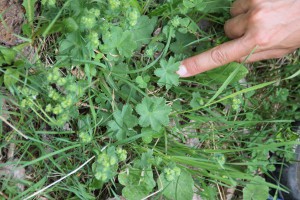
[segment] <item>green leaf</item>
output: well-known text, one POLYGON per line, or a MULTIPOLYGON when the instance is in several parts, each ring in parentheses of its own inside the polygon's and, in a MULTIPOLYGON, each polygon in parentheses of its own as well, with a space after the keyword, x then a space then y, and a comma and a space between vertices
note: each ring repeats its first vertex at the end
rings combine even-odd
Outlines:
POLYGON ((4 83, 5 85, 8 89, 17 83, 19 79, 20 73, 17 69, 9 68, 5 71, 4 78, 4 83))
POLYGON ((173 86, 178 86, 179 84, 179 75, 175 72, 179 69, 180 63, 181 62, 175 62, 175 60, 172 56, 168 61, 168 62, 165 60, 161 60, 160 63, 161 68, 156 69, 154 73, 157 76, 161 78, 158 81, 158 85, 161 86, 166 86, 167 91, 168 90, 173 86))
POLYGON ((147 88, 147 83, 143 78, 142 76, 137 76, 135 80, 139 87, 142 88, 147 88))
POLYGON ((266 184, 265 180, 261 177, 260 176, 256 176, 250 183, 246 185, 246 186, 243 190, 243 199, 246 200, 265 200, 268 198, 269 194, 269 188, 266 184))
POLYGON ((193 193, 194 182, 192 177, 190 173, 184 170, 182 170, 180 176, 173 181, 170 182, 166 179, 164 174, 160 175, 157 181, 159 189, 163 189, 162 193, 166 198, 174 200, 191 200, 193 197, 194 191, 193 193))
POLYGON ((67 17, 69 18, 65 18, 63 21, 64 28, 66 32, 72 32, 77 31, 79 27, 78 26, 77 22, 71 17, 67 17))
POLYGON ((37 0, 24 0, 22 5, 23 5, 26 11, 26 16, 28 21, 30 25, 32 25, 34 20, 34 13, 35 9, 34 7, 37 0))
POLYGON ((132 55, 137 46, 136 42, 132 39, 134 38, 132 33, 130 31, 127 31, 123 32, 121 39, 118 44, 117 47, 118 52, 119 50, 120 55, 121 55, 127 58, 130 58, 132 55))
POLYGON ((248 70, 244 65, 239 63, 234 62, 227 65, 214 69, 210 71, 206 72, 207 76, 217 83, 223 83, 237 67, 239 70, 236 76, 232 79, 230 83, 233 83, 238 81, 243 78, 248 74, 248 70))
POLYGON ((137 112, 140 116, 139 120, 139 124, 143 127, 151 126, 153 130, 159 131, 163 124, 165 127, 169 122, 169 115, 171 111, 171 107, 167 106, 164 98, 152 97, 145 97, 142 102, 136 106, 136 110, 137 112))
POLYGON ((151 18, 151 19, 147 16, 140 16, 136 24, 131 31, 137 44, 137 45, 139 49, 142 45, 147 44, 149 43, 151 39, 151 35, 153 32, 156 25, 157 19, 158 18, 151 18))
POLYGON ((135 168, 131 168, 127 174, 127 172, 121 173, 118 175, 118 179, 121 184, 125 186, 122 191, 122 195, 128 200, 139 200, 144 198, 145 197, 152 191, 156 184, 153 178, 153 173, 150 167, 144 170, 143 170, 135 168))
POLYGON ((14 60, 16 55, 16 51, 12 49, 6 47, 0 46, 0 66, 2 66, 4 64, 11 64, 14 60))
POLYGON ((163 134, 163 129, 159 130, 161 131, 156 131, 148 127, 149 128, 142 128, 141 133, 143 135, 142 138, 143 142, 147 144, 151 143, 152 139, 155 138, 160 138, 163 134))
POLYGON ((187 0, 183 0, 183 5, 187 8, 191 8, 195 7, 195 3, 193 1, 187 0))
POLYGON ((203 99, 200 94, 199 92, 194 92, 193 91, 192 96, 193 97, 190 103, 190 106, 194 109, 199 107, 203 105, 204 105, 204 103, 203 99))
POLYGON ((195 45, 185 46, 191 43, 196 40, 196 37, 192 34, 189 33, 185 34, 178 32, 176 34, 176 41, 171 44, 170 46, 170 50, 176 54, 188 54, 188 55, 192 53, 192 50, 194 46, 195 45))
POLYGON ((125 105, 124 107, 123 105, 122 111, 118 110, 116 110, 113 114, 114 120, 113 120, 107 123, 110 129, 115 135, 118 140, 121 140, 126 138, 126 136, 130 136, 134 134, 135 134, 135 132, 132 128, 136 126, 138 121, 137 117, 132 114, 132 110, 133 111, 130 105, 125 105))
POLYGON ((122 56, 129 58, 131 57, 134 51, 137 47, 137 45, 134 39, 134 36, 132 32, 127 30, 128 31, 124 31, 121 27, 114 26, 110 28, 110 33, 108 34, 103 35, 103 39, 104 45, 101 46, 102 51, 107 54, 111 54, 113 55, 117 53, 118 53, 122 56), (118 52, 115 51, 117 50, 118 52))
POLYGON ((142 169, 146 169, 150 167, 148 166, 151 166, 154 160, 153 155, 153 150, 151 150, 147 149, 149 150, 141 155, 141 159, 139 160, 135 160, 134 165, 134 167, 142 169))
POLYGON ((71 57, 79 59, 85 59, 91 55, 93 53, 86 47, 86 43, 85 41, 82 37, 79 32, 73 32, 68 34, 67 34, 66 38, 61 41, 59 51, 61 55, 71 56, 71 57))

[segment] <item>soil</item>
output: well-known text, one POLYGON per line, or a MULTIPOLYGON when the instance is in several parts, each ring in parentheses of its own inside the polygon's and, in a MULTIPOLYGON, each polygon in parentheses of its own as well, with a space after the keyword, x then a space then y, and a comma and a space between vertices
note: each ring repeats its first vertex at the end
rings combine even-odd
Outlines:
POLYGON ((21 40, 12 34, 20 34, 21 30, 21 27, 24 20, 24 12, 23 8, 21 4, 18 0, 0 0, 0 13, 2 16, 2 18, 0 18, 0 45, 11 46, 17 45, 17 44, 21 43, 21 40))

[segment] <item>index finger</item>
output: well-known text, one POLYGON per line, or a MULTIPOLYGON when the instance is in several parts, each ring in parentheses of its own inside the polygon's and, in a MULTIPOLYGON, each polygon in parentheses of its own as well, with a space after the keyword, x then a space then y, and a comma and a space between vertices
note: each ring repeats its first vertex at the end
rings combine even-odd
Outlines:
POLYGON ((220 45, 200 54, 186 59, 182 61, 177 74, 181 77, 189 77, 215 68, 229 63, 238 60, 242 57, 246 56, 251 53, 255 46, 250 43, 250 41, 246 40, 245 37, 240 37, 242 38, 235 39, 220 45))

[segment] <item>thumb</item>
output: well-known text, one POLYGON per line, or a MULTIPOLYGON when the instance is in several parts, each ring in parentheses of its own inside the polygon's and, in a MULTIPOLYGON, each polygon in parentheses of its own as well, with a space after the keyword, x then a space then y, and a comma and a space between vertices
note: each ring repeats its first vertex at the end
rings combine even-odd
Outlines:
POLYGON ((237 39, 227 42, 207 51, 195 56, 186 59, 182 61, 177 74, 181 77, 187 77, 195 75, 212 69, 229 63, 238 60, 243 57, 251 53, 252 49, 255 47, 249 43, 244 37, 242 37, 237 39))

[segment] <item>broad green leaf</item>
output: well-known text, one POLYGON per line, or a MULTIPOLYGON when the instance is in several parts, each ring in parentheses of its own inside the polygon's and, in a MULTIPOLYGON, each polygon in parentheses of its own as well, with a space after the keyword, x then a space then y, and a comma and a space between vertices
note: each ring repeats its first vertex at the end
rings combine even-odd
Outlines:
POLYGON ((207 76, 215 82, 218 83, 223 83, 237 67, 239 70, 235 77, 232 79, 230 83, 232 83, 236 82, 245 77, 248 73, 248 69, 242 64, 233 62, 227 65, 214 69, 210 71, 206 72, 207 76))
POLYGON ((161 68, 156 69, 154 73, 157 76, 161 78, 158 81, 158 85, 161 86, 166 86, 167 91, 168 90, 173 86, 178 86, 179 84, 179 75, 175 72, 179 69, 180 63, 181 62, 175 62, 175 60, 172 56, 168 61, 168 62, 165 60, 161 60, 160 63, 161 68))
POLYGON ((117 56, 116 53, 128 58, 132 56, 133 53, 137 46, 136 41, 135 43, 135 38, 132 32, 128 30, 124 31, 121 27, 114 26, 110 28, 110 33, 108 34, 103 35, 103 39, 104 45, 101 46, 102 51, 107 54, 111 54, 117 56))
POLYGON ((4 64, 11 64, 15 58, 16 54, 16 51, 12 49, 6 47, 0 46, 0 66, 2 66, 4 64))
POLYGON ((137 47, 140 48, 143 44, 147 44, 149 43, 151 39, 151 35, 153 32, 156 25, 157 19, 158 18, 151 18, 151 19, 147 16, 141 16, 138 20, 136 25, 132 28, 131 32, 133 33, 134 39, 137 44, 137 47))
POLYGON ((142 128, 141 133, 143 135, 142 138, 143 142, 147 144, 150 143, 151 143, 152 139, 155 138, 160 138, 163 134, 163 129, 162 129, 159 131, 155 131, 152 129, 148 127, 149 128, 142 128))
POLYGON ((35 5, 35 4, 37 0, 24 0, 22 5, 23 5, 26 11, 26 16, 29 23, 30 24, 32 25, 34 19, 35 5))
POLYGON ((139 124, 143 127, 151 126, 152 129, 158 131, 161 129, 162 125, 166 126, 169 122, 169 115, 171 111, 170 107, 166 105, 166 102, 164 98, 152 97, 145 97, 142 102, 136 106, 136 110, 137 112, 140 116, 139 120, 139 124))
POLYGON ((199 107, 203 105, 204 105, 204 103, 203 99, 200 94, 199 92, 194 92, 193 91, 192 96, 193 97, 190 103, 190 106, 194 109, 199 107))
POLYGON ((192 177, 190 173, 184 170, 182 170, 180 176, 176 179, 175 180, 170 182, 165 178, 164 174, 160 175, 157 181, 159 189, 163 189, 162 193, 166 198, 174 200, 192 200, 194 192, 193 193, 194 182, 192 177))
POLYGON ((170 46, 170 50, 176 54, 188 54, 188 55, 192 53, 192 50, 195 45, 186 46, 189 44, 193 42, 197 39, 194 35, 189 33, 187 34, 185 34, 177 32, 176 35, 176 41, 171 44, 170 46))
POLYGON ((264 179, 262 177, 258 176, 256 176, 250 183, 246 185, 246 186, 243 190, 243 199, 246 200, 265 200, 268 198, 269 194, 269 187, 264 183, 266 183, 264 179))
POLYGON ((121 173, 118 175, 118 179, 121 184, 125 186, 122 191, 122 195, 128 200, 139 200, 144 198, 145 197, 152 191, 156 184, 153 178, 153 173, 150 167, 144 170, 139 169, 135 168, 131 168, 128 172, 121 173))
POLYGON ((118 110, 116 110, 113 114, 114 118, 115 119, 107 123, 111 131, 113 131, 115 135, 118 140, 121 140, 126 138, 126 136, 130 136, 134 134, 135 134, 135 132, 132 128, 137 125, 138 120, 137 117, 132 114, 132 110, 131 106, 127 105, 124 105, 122 111, 118 110))
POLYGON ((20 75, 20 73, 17 69, 9 68, 5 71, 4 78, 4 83, 7 88, 9 88, 17 83, 20 75))
POLYGON ((59 50, 61 55, 71 56, 73 58, 81 59, 85 59, 91 55, 91 50, 89 50, 86 46, 85 40, 82 37, 79 32, 73 32, 68 34, 67 34, 66 38, 61 41, 59 50))
POLYGON ((135 80, 139 87, 142 88, 147 88, 147 83, 143 78, 142 76, 137 76, 135 80))
POLYGON ((137 160, 135 160, 134 165, 134 167, 142 169, 150 168, 148 167, 151 166, 154 159, 153 158, 153 150, 148 150, 148 151, 144 153, 141 155, 141 159, 137 160))
POLYGON ((149 192, 145 189, 146 188, 140 185, 129 185, 124 188, 123 187, 122 194, 127 200, 140 200, 147 196, 150 192, 149 192))
POLYGON ((117 49, 121 55, 127 58, 130 58, 132 55, 137 46, 137 45, 133 38, 134 38, 132 33, 129 31, 125 31, 122 35, 121 39, 117 45, 117 49))

